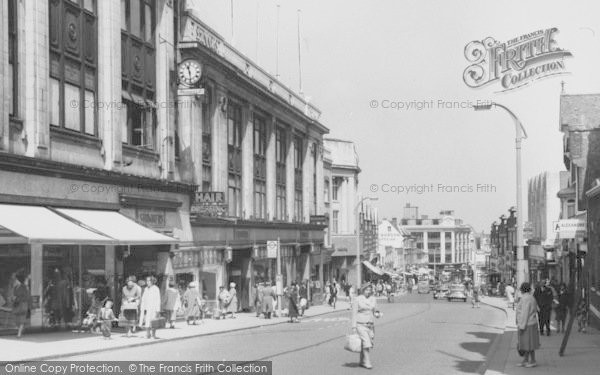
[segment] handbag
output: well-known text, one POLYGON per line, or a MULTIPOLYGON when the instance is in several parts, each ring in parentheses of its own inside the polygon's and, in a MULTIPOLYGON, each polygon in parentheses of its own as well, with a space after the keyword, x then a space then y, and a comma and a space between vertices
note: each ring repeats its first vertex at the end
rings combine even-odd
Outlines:
POLYGON ((166 318, 164 317, 159 317, 150 320, 150 327, 153 329, 164 328, 166 324, 166 318))
POLYGON ((524 357, 527 352, 525 350, 521 350, 517 344, 517 351, 519 355, 519 356, 524 357))
POLYGON ((300 307, 304 308, 305 307, 307 306, 307 299, 305 298, 301 298, 300 301, 300 307))
POLYGON ((361 352, 362 348, 362 343, 359 335, 355 333, 351 333, 351 334, 346 335, 346 341, 344 347, 345 350, 355 353, 357 353, 361 352))

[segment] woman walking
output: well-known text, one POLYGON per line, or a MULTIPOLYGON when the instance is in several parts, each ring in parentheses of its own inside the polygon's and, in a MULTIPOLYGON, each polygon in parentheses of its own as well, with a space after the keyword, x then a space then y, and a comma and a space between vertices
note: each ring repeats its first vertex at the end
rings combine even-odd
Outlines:
POLYGON ((25 275, 22 273, 17 273, 16 276, 17 283, 14 288, 12 297, 13 301, 13 307, 12 311, 15 317, 17 328, 18 326, 17 338, 21 338, 24 328, 25 323, 27 319, 27 314, 30 308, 30 299, 31 301, 30 293, 25 283, 25 275))
POLYGON ((230 301, 227 308, 227 312, 231 314, 231 318, 236 318, 236 315, 235 315, 238 311, 238 301, 236 289, 236 283, 231 281, 230 286, 229 293, 230 297, 230 301))
POLYGON ((529 283, 525 282, 520 286, 521 296, 516 308, 516 322, 519 330, 518 337, 518 350, 524 353, 522 362, 516 366, 531 368, 537 365, 535 358, 535 350, 540 348, 540 339, 538 329, 538 323, 537 314, 538 308, 536 300, 531 294, 531 287, 529 283))
POLYGON ((175 329, 174 323, 176 319, 176 315, 181 305, 181 298, 179 292, 177 288, 175 288, 175 284, 173 281, 169 281, 169 285, 165 292, 164 309, 166 313, 166 318, 169 325, 171 329, 175 329))
POLYGON ((198 288, 198 283, 194 281, 189 283, 188 288, 183 296, 183 303, 185 310, 186 321, 189 326, 190 324, 196 325, 200 315, 201 301, 200 294, 198 288))
POLYGON ((299 314, 298 304, 299 298, 298 290, 296 282, 292 282, 291 287, 289 291, 289 304, 288 308, 290 321, 289 319, 290 323, 300 322, 298 318, 299 314))
POLYGON ((570 305, 570 295, 565 284, 564 283, 560 285, 558 293, 558 304, 555 308, 555 315, 557 326, 557 331, 560 333, 565 331, 565 325, 568 308, 570 305))
POLYGON ((267 281, 264 288, 262 290, 262 309, 265 319, 271 319, 273 313, 274 307, 274 301, 276 297, 275 291, 272 287, 272 281, 267 281))
POLYGON ((356 298, 356 302, 353 306, 352 315, 352 329, 354 333, 358 334, 361 340, 361 349, 359 365, 370 370, 372 366, 370 359, 370 351, 373 347, 374 333, 374 317, 378 318, 382 315, 380 313, 376 308, 376 300, 373 294, 373 288, 371 284, 367 284, 362 286, 360 295, 356 298))
POLYGON ((160 289, 156 285, 157 279, 153 276, 146 277, 146 287, 142 296, 140 308, 141 312, 140 317, 140 326, 146 327, 146 338, 151 338, 157 339, 156 334, 156 327, 153 323, 153 320, 159 318, 161 305, 160 289))
POLYGON ((125 285, 122 290, 121 313, 124 319, 127 329, 127 337, 131 337, 131 336, 135 329, 136 323, 138 322, 139 306, 142 295, 142 288, 135 282, 137 281, 135 276, 129 276, 125 285))

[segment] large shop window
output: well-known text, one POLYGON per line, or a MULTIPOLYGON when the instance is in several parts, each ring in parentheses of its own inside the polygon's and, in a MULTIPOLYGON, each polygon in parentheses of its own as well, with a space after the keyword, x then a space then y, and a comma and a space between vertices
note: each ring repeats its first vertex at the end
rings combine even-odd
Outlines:
POLYGON ((56 0, 50 1, 49 10, 50 75, 49 101, 50 125, 93 136, 97 136, 97 128, 95 107, 97 87, 97 28, 96 1, 92 0, 56 0))
MULTIPOLYGON (((25 245, 0 245, 0 331, 10 329, 16 328, 16 318, 13 312, 13 304, 15 300, 15 292, 20 283, 18 279, 19 274, 24 276, 24 282, 26 287, 31 291, 30 279, 31 261, 31 255, 29 246, 25 245)), ((29 324, 28 318, 25 325, 29 324)))
POLYGON ((255 113, 253 116, 253 139, 254 161, 254 218, 259 219, 266 219, 267 215, 266 186, 266 151, 267 141, 266 124, 264 119, 255 113))
POLYGON ((286 199, 286 169, 287 147, 287 135, 285 129, 278 127, 276 129, 276 209, 275 218, 279 220, 287 220, 286 199))
POLYGON ((156 112, 154 106, 156 88, 155 35, 156 2, 151 0, 121 0, 121 37, 123 106, 122 111, 122 142, 130 145, 152 149, 156 149, 156 112))
POLYGON ((92 312, 100 306, 101 301, 110 296, 110 290, 109 285, 114 282, 114 275, 107 275, 105 268, 105 246, 45 245, 43 249, 43 294, 42 298, 43 314, 43 327, 71 326, 75 327, 79 325, 87 312, 92 312))
POLYGON ((203 121, 202 124, 202 191, 212 191, 212 169, 211 165, 212 161, 212 117, 213 113, 212 100, 212 91, 210 87, 206 87, 205 98, 202 104, 203 121))
POLYGON ((233 103, 228 105, 228 192, 229 215, 233 217, 242 217, 242 199, 241 194, 242 182, 242 159, 241 155, 242 137, 242 111, 241 106, 233 103))
POLYGON ((8 63, 9 76, 7 80, 9 92, 13 95, 9 103, 9 116, 18 116, 18 23, 17 0, 8 0, 8 42, 9 48, 8 63))
POLYGON ((303 222, 303 151, 303 139, 299 136, 295 136, 294 139, 294 222, 303 222))

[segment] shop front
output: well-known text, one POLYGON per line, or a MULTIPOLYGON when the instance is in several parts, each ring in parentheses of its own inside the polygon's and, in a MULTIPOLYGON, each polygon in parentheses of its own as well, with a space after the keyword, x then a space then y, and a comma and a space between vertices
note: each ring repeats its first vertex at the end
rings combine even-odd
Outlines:
MULTIPOLYGON (((141 246, 140 252, 148 247, 165 250, 168 259, 170 246, 177 241, 140 225, 115 211, 54 208, 41 206, 0 204, 0 297, 0 333, 15 329, 15 317, 12 311, 13 292, 19 283, 25 283, 31 295, 31 308, 27 315, 27 326, 39 328, 64 328, 78 324, 95 297, 101 300, 110 297, 119 299, 115 290, 119 285, 119 268, 128 262, 119 262, 116 255, 123 248, 131 249, 141 246)), ((156 260, 159 265, 161 256, 157 256, 156 260)))

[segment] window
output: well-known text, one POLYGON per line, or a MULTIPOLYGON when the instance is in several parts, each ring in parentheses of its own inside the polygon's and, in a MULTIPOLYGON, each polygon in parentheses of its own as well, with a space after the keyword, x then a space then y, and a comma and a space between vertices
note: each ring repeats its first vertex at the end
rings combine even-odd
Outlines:
POLYGON ((8 0, 8 42, 9 50, 8 61, 9 77, 7 81, 8 85, 8 91, 13 96, 9 102, 9 116, 18 116, 18 36, 17 19, 18 21, 17 6, 17 0, 8 0))
POLYGON ((228 137, 228 193, 229 215, 233 217, 242 217, 242 199, 241 195, 242 179, 242 163, 241 156, 242 134, 242 110, 240 106, 231 102, 228 106, 228 117, 227 121, 228 137))
POLYGON ((339 211, 335 210, 332 213, 332 233, 338 233, 339 231, 339 222, 338 224, 339 218, 339 211))
POLYGON ((267 144, 266 131, 266 124, 264 119, 256 114, 253 114, 253 141, 254 163, 254 217, 258 219, 266 219, 266 207, 267 203, 266 198, 266 148, 267 144))
POLYGON ((575 216, 575 201, 572 199, 571 199, 567 201, 567 218, 571 218, 571 217, 575 216))
POLYGON ((155 68, 155 44, 154 40, 155 24, 155 1, 149 0, 121 0, 121 18, 122 88, 123 98, 122 141, 127 144, 152 149, 157 148, 156 135, 156 116, 154 106, 156 85, 155 68))
POLYGON ((202 104, 203 117, 202 128, 202 191, 211 191, 212 187, 212 108, 212 91, 209 87, 205 87, 205 99, 202 104))
POLYGON ((313 167, 313 210, 312 215, 316 215, 318 212, 317 193, 318 195, 317 188, 317 170, 318 156, 317 152, 318 152, 316 143, 313 143, 312 149, 313 167))
POLYGON ((325 203, 329 203, 330 184, 330 182, 328 178, 327 177, 324 181, 324 201, 325 203))
POLYGON ((96 5, 94 0, 56 0, 49 3, 49 36, 50 78, 49 99, 50 125, 94 136, 97 136, 96 114, 95 107, 97 83, 97 26, 96 5))
POLYGON ((338 191, 340 186, 340 182, 339 178, 334 177, 333 179, 332 198, 333 201, 337 201, 338 199, 338 191))
POLYGON ((286 220, 287 216, 286 205, 286 168, 287 146, 287 135, 285 129, 278 127, 276 129, 276 209, 275 218, 279 220, 286 220))
POLYGON ((294 140, 294 221, 299 222, 303 221, 303 152, 303 141, 301 137, 295 135, 294 140))

